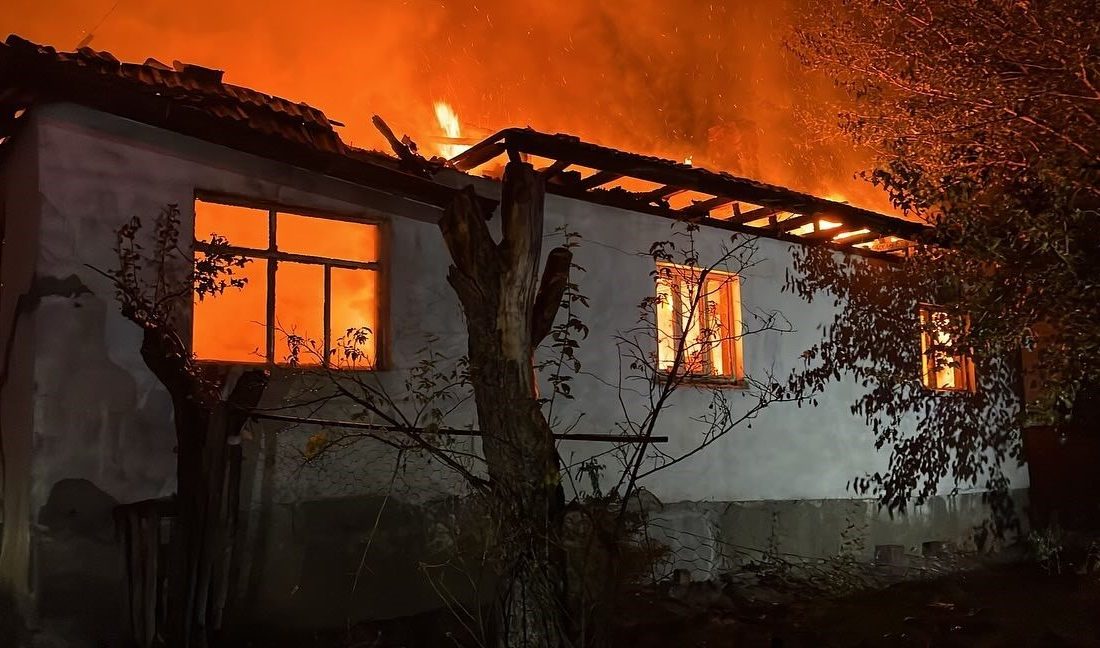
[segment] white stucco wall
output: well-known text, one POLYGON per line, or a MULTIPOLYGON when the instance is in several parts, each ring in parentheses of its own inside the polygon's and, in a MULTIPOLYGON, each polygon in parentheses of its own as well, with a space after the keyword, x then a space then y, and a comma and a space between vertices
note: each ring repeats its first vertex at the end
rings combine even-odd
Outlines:
POLYGON ((0 585, 13 591, 23 606, 31 586, 28 559, 30 552, 30 486, 33 438, 33 370, 35 343, 31 317, 28 313, 38 241, 37 232, 40 208, 38 185, 38 141, 34 126, 24 128, 0 150, 0 220, 2 224, 2 251, 0 255, 0 358, 3 363, 4 384, 0 396, 0 441, 3 445, 3 463, 0 467, 3 481, 3 538, 0 553, 0 585))
MULTIPOLYGON (((434 210, 332 179, 70 105, 57 105, 38 110, 39 169, 42 200, 38 276, 77 276, 92 292, 76 298, 45 298, 37 311, 35 502, 41 502, 53 482, 64 477, 85 477, 122 502, 171 493, 173 461, 169 403, 138 355, 139 330, 116 314, 109 285, 85 266, 112 267, 114 230, 133 214, 151 219, 166 202, 179 204, 188 229, 195 191, 214 191, 302 208, 379 215, 388 219, 391 354, 394 385, 413 362, 427 332, 440 337, 440 349, 461 354, 465 336, 457 302, 445 280, 448 255, 433 221, 434 210)), ((644 485, 663 501, 702 500, 715 501, 851 497, 845 485, 854 476, 884 468, 886 455, 875 451, 869 430, 849 409, 859 391, 849 380, 830 387, 814 407, 777 404, 692 459, 649 478, 644 485)), ((554 244, 553 229, 563 224, 583 236, 575 260, 588 271, 577 278, 593 307, 581 314, 591 331, 580 352, 586 374, 575 378, 576 400, 558 404, 563 419, 584 411, 584 423, 575 431, 612 432, 621 417, 617 393, 602 380, 615 381, 620 365, 613 337, 636 324, 638 303, 652 291, 650 243, 669 237, 670 221, 550 195, 547 202, 547 250, 554 244)), ((744 309, 780 310, 797 330, 792 333, 765 333, 744 339, 745 369, 752 376, 768 370, 783 378, 820 334, 819 327, 831 318, 831 304, 822 299, 809 304, 780 290, 791 255, 788 243, 762 238, 758 255, 763 260, 744 275, 741 292, 744 309)), ((704 410, 710 397, 704 390, 685 389, 676 394, 657 434, 669 435, 668 453, 686 449, 698 440, 700 427, 688 418, 704 410)), ((388 476, 369 473, 341 485, 324 477, 280 486, 281 500, 351 494, 380 485, 388 476)), ((704 259, 718 255, 730 233, 706 228, 697 235, 704 259)), ((567 443, 561 451, 566 460, 606 449, 591 443, 567 443)), ((307 432, 299 430, 279 438, 299 445, 307 432)), ((430 489, 417 489, 417 497, 430 496, 430 489)), ((479 180, 484 190, 493 191, 494 184, 479 180)), ((1025 486, 1022 472, 1013 485, 1025 486)))

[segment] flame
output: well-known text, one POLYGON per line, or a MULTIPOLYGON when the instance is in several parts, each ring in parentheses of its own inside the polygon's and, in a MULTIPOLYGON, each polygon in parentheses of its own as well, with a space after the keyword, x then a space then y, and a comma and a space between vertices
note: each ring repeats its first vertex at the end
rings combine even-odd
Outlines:
MULTIPOLYGON (((443 101, 435 101, 434 106, 434 111, 437 123, 446 139, 457 140, 462 138, 461 123, 457 113, 451 105, 443 101)), ((469 149, 469 145, 449 143, 438 143, 438 152, 442 157, 450 159, 469 149)))

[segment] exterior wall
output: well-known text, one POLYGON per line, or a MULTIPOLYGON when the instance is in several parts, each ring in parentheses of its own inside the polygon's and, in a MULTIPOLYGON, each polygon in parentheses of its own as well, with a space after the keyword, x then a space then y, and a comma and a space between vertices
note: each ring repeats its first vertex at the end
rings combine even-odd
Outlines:
MULTIPOLYGON (((32 570, 38 571, 38 626, 71 637, 98 638, 116 646, 115 629, 98 627, 93 615, 114 626, 119 602, 119 549, 113 538, 112 506, 167 495, 174 491, 174 437, 170 399, 140 358, 140 330, 118 314, 110 284, 87 266, 110 270, 117 263, 112 249, 118 226, 136 214, 148 224, 166 203, 179 204, 184 232, 192 228, 194 195, 197 190, 235 195, 307 209, 356 214, 371 206, 389 220, 402 213, 400 235, 391 237, 390 255, 405 262, 392 264, 388 274, 391 285, 411 287, 389 313, 393 329, 409 333, 390 348, 395 366, 409 366, 428 331, 452 341, 463 328, 456 301, 448 298, 446 285, 424 285, 416 280, 427 271, 418 261, 438 261, 431 244, 438 235, 429 208, 303 171, 74 106, 58 104, 37 110, 34 132, 37 143, 42 215, 36 261, 25 260, 21 267, 41 280, 73 286, 66 293, 43 295, 27 318, 28 362, 18 385, 33 408, 33 458, 26 509, 39 530, 32 538, 32 570), (89 611, 88 600, 101 604, 89 611)), ((309 548, 290 504, 371 492, 384 486, 389 476, 376 470, 339 482, 329 472, 314 480, 296 478, 308 430, 281 430, 286 425, 253 425, 249 431, 258 444, 250 445, 247 483, 255 525, 248 530, 255 570, 242 575, 242 585, 255 600, 270 601, 272 608, 299 603, 295 584, 312 573, 299 548, 309 548)), ((432 500, 441 489, 430 475, 416 490, 416 501, 432 500)), ((292 377, 277 377, 270 393, 273 400, 295 387, 292 377)))
MULTIPOLYGON (((438 338, 434 348, 454 356, 465 352, 465 331, 457 301, 445 279, 448 256, 429 207, 68 104, 41 108, 34 117, 41 213, 34 275, 66 289, 43 295, 26 324, 23 374, 4 391, 5 441, 9 424, 8 389, 22 389, 33 407, 33 428, 24 416, 19 430, 35 449, 24 512, 42 526, 34 541, 42 586, 38 598, 44 619, 79 616, 82 602, 76 584, 91 579, 106 591, 116 584, 109 514, 111 506, 172 493, 174 465, 170 402, 139 356, 140 331, 117 314, 108 282, 86 267, 112 268, 115 229, 134 214, 149 221, 167 202, 179 204, 185 232, 191 227, 195 191, 217 192, 307 209, 379 215, 388 220, 388 264, 390 367, 379 378, 398 390, 427 334, 438 338), (64 558, 75 555, 105 561, 102 571, 64 558)), ((245 531, 245 562, 238 585, 243 599, 284 622, 342 623, 358 614, 397 615, 440 605, 431 583, 401 575, 415 572, 418 559, 447 552, 428 522, 454 514, 448 495, 460 492, 456 479, 437 466, 417 459, 395 479, 395 454, 379 444, 362 443, 335 457, 303 466, 301 451, 313 429, 268 422, 249 424, 243 492, 250 508, 245 531), (388 522, 372 541, 363 584, 352 587, 369 537, 384 506, 388 522)), ((834 386, 813 409, 778 404, 697 456, 646 480, 643 486, 670 511, 683 507, 673 526, 694 529, 705 522, 732 539, 747 528, 731 511, 769 501, 846 500, 848 479, 883 468, 886 456, 875 452, 869 431, 848 409, 859 392, 852 381, 834 386), (692 516, 733 502, 722 515, 692 516)), ((583 412, 583 432, 612 432, 621 417, 617 390, 607 385, 621 368, 613 337, 637 323, 639 302, 652 292, 650 244, 668 237, 670 222, 658 218, 551 196, 547 203, 547 251, 560 224, 584 237, 575 261, 588 270, 577 279, 593 307, 581 315, 591 331, 580 352, 586 374, 575 377, 576 400, 559 404, 556 414, 566 421, 583 412)), ((826 300, 808 304, 780 290, 791 255, 789 244, 761 239, 758 264, 743 276, 743 309, 780 309, 797 329, 793 334, 764 333, 744 341, 745 371, 786 376, 832 313, 826 300)), ((706 409, 708 393, 686 388, 677 394, 658 434, 668 435, 670 454, 692 447, 703 430, 688 417, 706 409)), ((298 385, 293 373, 278 371, 266 398, 273 405, 298 385)), ((730 233, 704 229, 699 235, 704 258, 717 256, 730 233)), ((572 463, 608 448, 589 443, 565 443, 561 455, 572 463)), ((472 421, 468 407, 450 423, 456 427, 472 421)), ((478 180, 481 192, 499 191, 494 183, 478 180)), ((606 481, 614 481, 614 461, 607 461, 606 481)), ((637 397, 626 394, 626 407, 638 409, 637 397)), ((25 272, 32 259, 13 260, 25 272)), ((1013 486, 1027 486, 1022 470, 1013 486)))
POLYGON ((37 246, 37 228, 40 210, 38 176, 37 134, 33 124, 23 124, 23 128, 0 151, 0 239, 3 245, 0 256, 0 355, 2 359, 0 393, 0 439, 3 449, 2 480, 3 523, 0 556, 0 580, 5 598, 10 592, 25 609, 31 587, 31 576, 29 572, 31 505, 29 488, 31 468, 33 413, 32 409, 34 341, 30 318, 26 314, 34 300, 33 277, 37 246))

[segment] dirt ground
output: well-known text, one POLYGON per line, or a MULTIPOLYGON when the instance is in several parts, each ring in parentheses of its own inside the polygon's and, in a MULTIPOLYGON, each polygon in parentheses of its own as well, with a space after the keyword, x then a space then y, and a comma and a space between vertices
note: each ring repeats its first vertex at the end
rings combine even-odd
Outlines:
MULTIPOLYGON (((797 586, 760 584, 747 588, 702 584, 701 596, 672 592, 667 587, 637 592, 617 614, 616 645, 624 648, 753 647, 866 647, 870 646, 1027 647, 1100 646, 1100 573, 1079 574, 1069 568, 1061 574, 1049 574, 1034 563, 1016 562, 973 568, 932 579, 906 580, 841 596, 799 592, 797 586)), ((460 639, 465 633, 447 612, 439 612, 412 618, 361 625, 339 634, 270 638, 247 643, 252 646, 310 648, 409 648, 477 645, 460 639)))
POLYGON ((687 614, 665 601, 640 601, 630 617, 646 621, 629 625, 620 633, 620 645, 635 648, 761 646, 1100 646, 1100 575, 1048 575, 1034 565, 1016 564, 987 568, 927 581, 900 582, 886 588, 837 597, 817 597, 785 603, 743 602, 726 609, 712 609, 687 614))

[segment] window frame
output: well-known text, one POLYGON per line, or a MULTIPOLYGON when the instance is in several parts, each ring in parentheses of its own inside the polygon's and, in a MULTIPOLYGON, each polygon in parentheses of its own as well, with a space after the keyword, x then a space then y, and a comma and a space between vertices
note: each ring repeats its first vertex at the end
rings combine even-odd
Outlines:
POLYGON ((930 391, 942 393, 975 393, 977 389, 976 377, 972 353, 968 351, 960 351, 951 357, 958 366, 956 370, 961 374, 963 385, 955 387, 946 387, 936 386, 930 379, 935 369, 929 356, 931 331, 925 330, 926 325, 936 313, 940 313, 950 318, 960 318, 963 330, 970 330, 970 319, 967 313, 952 314, 949 309, 939 305, 930 303, 918 303, 917 308, 917 315, 920 328, 919 333, 921 368, 919 377, 923 388, 930 391))
MULTIPOLYGON (((690 280, 694 283, 698 281, 703 272, 707 273, 706 282, 717 276, 725 278, 721 290, 727 293, 728 310, 727 315, 733 322, 733 333, 717 340, 725 360, 732 368, 732 373, 724 374, 687 371, 681 366, 679 379, 685 383, 703 386, 719 386, 731 388, 742 388, 746 386, 743 349, 742 278, 739 274, 717 269, 708 269, 661 261, 656 264, 657 279, 655 290, 659 293, 659 283, 665 279, 660 275, 662 268, 670 268, 675 272, 690 273, 690 280)), ((666 380, 671 374, 671 368, 662 368, 661 350, 663 334, 660 323, 660 300, 656 299, 654 306, 654 319, 657 346, 655 355, 658 380, 666 380)), ((679 297, 680 290, 672 289, 670 293, 674 299, 674 324, 678 334, 671 334, 672 340, 682 339, 682 302, 679 297)), ((705 299, 697 303, 697 308, 705 307, 705 299)), ((683 281, 676 281, 673 286, 682 285, 683 281)))
MULTIPOLYGON (((192 255, 209 251, 212 246, 195 238, 195 202, 204 202, 268 212, 267 248, 262 249, 231 245, 219 249, 239 256, 267 260, 265 308, 265 358, 252 361, 242 360, 197 359, 199 363, 213 365, 258 366, 285 369, 295 369, 300 367, 275 359, 276 334, 275 317, 276 274, 279 261, 322 267, 324 277, 322 298, 325 359, 317 366, 352 371, 379 371, 388 368, 389 294, 388 287, 390 220, 373 211, 344 212, 253 198, 232 194, 196 189, 192 198, 191 225, 192 255), (342 368, 329 362, 328 352, 333 341, 331 327, 331 268, 375 271, 378 296, 376 318, 378 331, 374 331, 374 363, 370 366, 342 368), (375 226, 378 240, 377 260, 368 262, 354 261, 280 251, 277 245, 277 217, 279 213, 303 217, 375 226)), ((188 332, 188 350, 193 353, 192 324, 188 332)), ((195 321, 193 308, 190 321, 195 321)))

